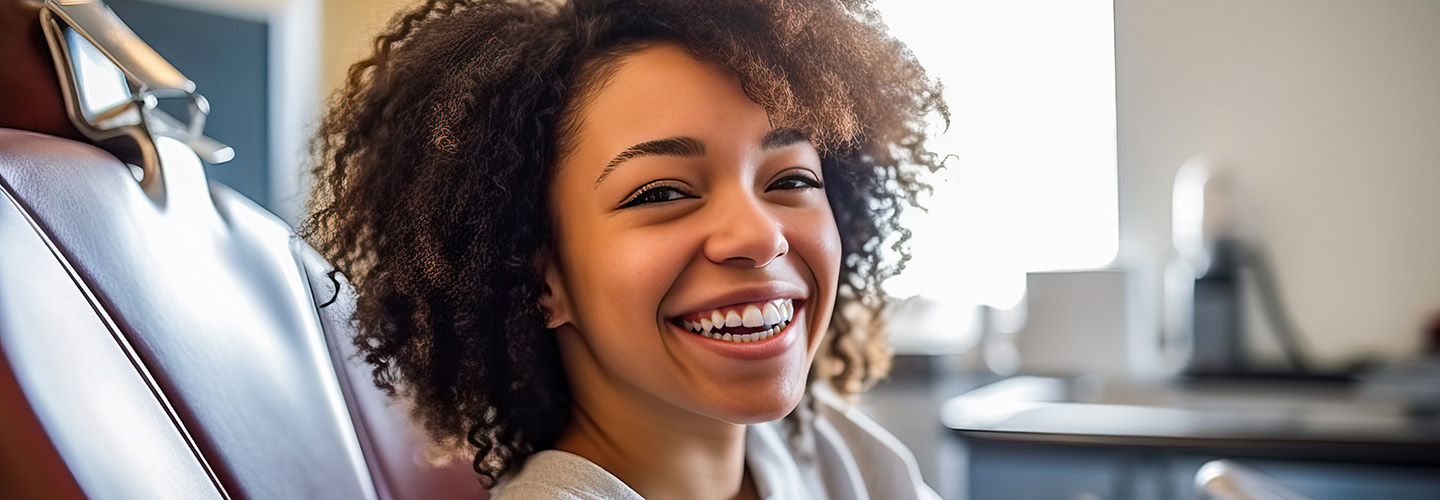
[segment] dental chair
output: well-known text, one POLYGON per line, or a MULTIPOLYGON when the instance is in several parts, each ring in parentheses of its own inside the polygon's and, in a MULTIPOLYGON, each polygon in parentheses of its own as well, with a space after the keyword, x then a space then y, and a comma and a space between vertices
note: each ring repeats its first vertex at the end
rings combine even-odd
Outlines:
POLYGON ((1272 478, 1233 460, 1217 459, 1204 464, 1197 470, 1194 482, 1197 500, 1311 500, 1306 497, 1281 485, 1272 478))
POLYGON ((202 134, 208 106, 190 81, 135 36, 102 2, 81 0, 0 0, 0 315, 0 499, 414 499, 487 498, 468 462, 435 469, 420 459, 424 436, 372 385, 370 368, 355 358, 350 341, 354 292, 337 272, 276 216, 219 183, 207 182, 201 162, 222 163, 232 155, 228 147, 202 134), (167 104, 179 104, 190 116, 173 117, 167 104))

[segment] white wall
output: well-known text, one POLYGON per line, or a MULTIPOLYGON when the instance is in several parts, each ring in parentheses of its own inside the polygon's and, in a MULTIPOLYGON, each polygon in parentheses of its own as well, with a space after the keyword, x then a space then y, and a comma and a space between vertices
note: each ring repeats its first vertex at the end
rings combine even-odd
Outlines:
POLYGON ((1160 276, 1170 251, 1170 192, 1176 168, 1193 155, 1205 153, 1230 170, 1246 223, 1270 251, 1281 293, 1313 358, 1332 367, 1362 356, 1405 358, 1419 353, 1424 319, 1440 310, 1440 2, 1429 0, 1115 0, 1121 252, 1117 263, 1131 269, 1133 361, 1144 362, 1158 335, 1160 276))

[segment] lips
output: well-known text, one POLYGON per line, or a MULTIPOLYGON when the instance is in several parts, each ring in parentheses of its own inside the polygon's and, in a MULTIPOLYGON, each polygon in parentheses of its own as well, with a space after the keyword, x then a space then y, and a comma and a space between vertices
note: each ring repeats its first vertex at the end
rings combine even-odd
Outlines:
POLYGON ((688 314, 672 319, 675 324, 688 331, 709 338, 731 342, 746 343, 764 340, 783 330, 794 317, 795 305, 793 299, 782 299, 736 304, 688 314))

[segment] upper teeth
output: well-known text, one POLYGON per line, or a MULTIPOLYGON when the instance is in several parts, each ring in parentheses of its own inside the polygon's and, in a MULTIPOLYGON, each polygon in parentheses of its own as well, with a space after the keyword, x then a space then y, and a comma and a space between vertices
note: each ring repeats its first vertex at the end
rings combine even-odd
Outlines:
POLYGON ((792 299, 776 299, 759 305, 751 304, 738 311, 734 309, 723 312, 719 309, 710 311, 708 315, 701 313, 699 321, 681 320, 682 325, 690 331, 710 337, 719 338, 728 337, 732 335, 715 335, 711 333, 723 327, 765 327, 766 329, 758 333, 736 336, 747 338, 734 340, 744 342, 762 340, 780 331, 781 327, 793 319, 794 308, 792 299))

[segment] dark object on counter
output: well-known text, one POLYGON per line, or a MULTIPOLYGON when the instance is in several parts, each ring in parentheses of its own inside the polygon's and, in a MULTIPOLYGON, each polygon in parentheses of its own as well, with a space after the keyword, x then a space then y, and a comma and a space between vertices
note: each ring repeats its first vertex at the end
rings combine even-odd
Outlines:
POLYGON ((1282 302, 1268 260, 1260 249, 1228 236, 1215 241, 1211 250, 1211 263, 1206 272, 1195 279, 1193 291, 1193 349, 1184 374, 1192 377, 1272 375, 1278 372, 1258 365, 1248 358, 1244 348, 1245 331, 1241 320, 1241 306, 1248 290, 1243 285, 1253 283, 1260 309, 1287 358, 1290 368, 1285 374, 1300 376, 1312 374, 1297 333, 1282 302))
POLYGON ((1428 344, 1426 352, 1426 356, 1440 358, 1440 311, 1437 311, 1431 320, 1427 328, 1428 338, 1428 344))
POLYGON ((1240 290, 1241 286, 1238 244, 1229 239, 1218 241, 1212 252, 1211 265, 1204 274, 1195 278, 1193 292, 1193 345, 1190 358, 1184 373, 1195 376, 1231 375, 1243 372, 1247 367, 1245 355, 1240 314, 1241 300, 1240 290))

